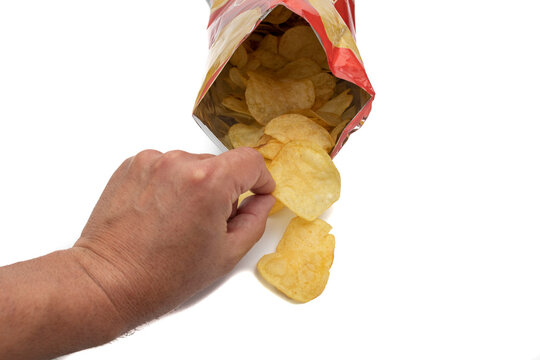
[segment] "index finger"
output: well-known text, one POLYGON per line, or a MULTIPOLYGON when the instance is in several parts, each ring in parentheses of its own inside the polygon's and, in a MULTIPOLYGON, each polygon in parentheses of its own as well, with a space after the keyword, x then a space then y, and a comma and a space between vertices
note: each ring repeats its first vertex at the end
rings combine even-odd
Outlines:
POLYGON ((273 192, 275 187, 275 183, 271 175, 266 166, 263 156, 254 149, 245 147, 228 151, 209 160, 218 162, 223 173, 221 179, 226 184, 232 186, 236 193, 234 197, 238 198, 243 193, 249 190, 256 194, 269 194, 273 192))

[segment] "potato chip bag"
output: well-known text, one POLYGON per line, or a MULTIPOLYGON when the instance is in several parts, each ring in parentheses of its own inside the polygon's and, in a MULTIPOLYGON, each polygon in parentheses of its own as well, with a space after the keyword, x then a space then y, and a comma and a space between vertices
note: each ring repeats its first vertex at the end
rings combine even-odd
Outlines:
MULTIPOLYGON (((209 69, 195 105, 194 117, 204 131, 224 150, 230 145, 228 138, 228 128, 236 123, 248 123, 252 119, 265 126, 272 118, 300 110, 316 111, 317 116, 307 116, 314 122, 331 132, 347 117, 353 124, 347 131, 357 128, 362 125, 370 111, 374 93, 365 73, 364 66, 354 40, 354 0, 319 0, 277 1, 243 0, 241 6, 235 0, 207 0, 212 3, 209 27, 210 39, 209 69), (245 112, 239 101, 228 98, 230 96, 239 100, 245 99, 249 114, 245 112), (220 76, 223 71, 227 71, 227 77, 220 76), (224 105, 216 107, 216 101, 224 105), (227 85, 221 87, 220 81, 227 85), (231 90, 223 91, 228 86, 231 90)), ((341 131, 329 153, 333 157, 338 153, 349 134, 341 131)), ((268 146, 277 149, 277 144, 268 146)))

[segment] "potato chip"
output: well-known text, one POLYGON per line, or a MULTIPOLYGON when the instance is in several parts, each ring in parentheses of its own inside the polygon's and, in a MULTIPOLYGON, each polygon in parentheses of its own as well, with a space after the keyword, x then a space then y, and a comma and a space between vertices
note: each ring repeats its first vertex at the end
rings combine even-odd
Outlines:
POLYGON ((281 150, 284 145, 284 144, 275 139, 273 139, 262 145, 258 145, 258 146, 254 148, 266 159, 270 160, 274 159, 281 150))
POLYGON ((294 109, 307 109, 311 108, 315 100, 315 92, 313 87, 313 83, 309 80, 276 80, 264 75, 259 74, 252 72, 248 72, 249 77, 245 95, 248 108, 253 117, 261 124, 265 125, 272 119, 288 112, 294 109))
POLYGON ((257 50, 264 50, 276 54, 278 53, 278 37, 274 36, 275 35, 267 34, 261 41, 258 46, 257 50))
POLYGON ((297 217, 291 220, 274 253, 263 256, 257 264, 257 269, 263 278, 292 299, 302 302, 311 301, 322 293, 326 285, 334 258, 335 238, 329 233, 331 226, 322 220, 308 221, 297 217))
POLYGON ((319 146, 309 142, 301 141, 292 141, 284 146, 271 163, 269 169, 276 183, 273 195, 297 215, 309 221, 313 221, 332 205, 340 196, 341 181, 339 173, 329 155, 319 146))
POLYGON ((285 22, 291 17, 292 13, 291 11, 284 6, 280 5, 273 9, 271 13, 264 19, 264 21, 277 25, 281 24, 285 22))
POLYGON ((245 44, 251 49, 257 49, 257 48, 264 37, 262 34, 255 32, 254 32, 245 40, 244 44, 245 44))
POLYGON ((299 79, 304 79, 319 74, 322 70, 320 66, 314 61, 308 58, 300 58, 300 59, 293 61, 286 65, 281 69, 276 72, 276 76, 280 78, 299 79))
POLYGON ((333 75, 326 73, 321 73, 316 75, 311 76, 310 79, 313 83, 315 88, 316 99, 324 103, 330 99, 331 99, 334 94, 334 91, 336 87, 336 79, 333 75))
POLYGON ((310 26, 305 25, 301 25, 288 29, 282 36, 279 43, 279 54, 291 61, 304 57, 309 58, 313 60, 322 67, 327 68, 328 64, 325 52, 318 38, 310 26))
POLYGON ((229 149, 233 148, 233 146, 228 135, 229 134, 225 134, 224 136, 220 138, 220 141, 229 149))
POLYGON ((228 134, 231 142, 234 148, 245 147, 254 147, 259 139, 263 134, 264 129, 259 126, 252 126, 239 123, 232 126, 229 130, 228 134))
POLYGON ((316 111, 316 112, 320 119, 330 126, 332 127, 336 126, 340 123, 342 122, 342 118, 336 114, 322 111, 320 109, 316 111))
POLYGON ((344 112, 341 116, 342 120, 352 120, 358 113, 357 109, 353 106, 352 106, 344 112))
POLYGON ((319 146, 326 151, 330 151, 334 144, 328 131, 305 116, 297 114, 285 114, 271 120, 266 126, 264 130, 264 134, 271 136, 284 144, 288 143, 295 140, 300 140, 309 141, 319 146))
POLYGON ((257 142, 256 146, 259 146, 267 144, 269 141, 274 140, 275 140, 274 138, 268 135, 264 134, 263 134, 259 140, 257 142))
POLYGON ((245 65, 244 70, 247 71, 254 71, 258 69, 261 65, 261 62, 257 59, 251 56, 250 56, 247 64, 245 65))
POLYGON ((310 109, 306 109, 302 110, 295 110, 291 111, 291 113, 303 115, 327 130, 328 131, 330 131, 333 127, 328 125, 316 112, 310 109))
POLYGON ((253 57, 259 61, 261 65, 267 68, 272 70, 276 70, 281 68, 287 64, 287 60, 282 56, 276 53, 266 50, 260 49, 252 53, 253 57))
POLYGON ((247 82, 247 78, 242 72, 242 71, 235 67, 232 67, 229 71, 229 78, 232 82, 232 83, 241 88, 245 90, 247 82))
POLYGON ((331 135, 335 143, 338 139, 341 134, 345 128, 350 122, 352 120, 345 120, 339 124, 331 131, 331 135))
POLYGON ((296 217, 291 220, 276 249, 277 252, 289 250, 300 251, 320 251, 329 252, 334 249, 334 244, 330 238, 326 238, 332 228, 328 223, 320 219, 317 219, 313 221, 308 221, 298 217, 296 217))
MULTIPOLYGON (((270 216, 280 211, 284 208, 284 206, 280 201, 276 199, 275 203, 269 212, 268 216, 270 216)), ((238 205, 240 205, 243 201, 245 199, 253 195, 254 195, 254 193, 250 191, 248 191, 242 194, 241 194, 238 200, 238 205)))
POLYGON ((349 88, 330 100, 320 108, 317 110, 320 112, 332 113, 338 115, 336 116, 341 116, 344 111, 349 107, 353 100, 353 96, 349 94, 349 88))
POLYGON ((248 60, 248 55, 246 49, 242 43, 237 49, 232 56, 230 60, 230 63, 235 66, 241 68, 245 66, 247 64, 248 60))
POLYGON ((222 102, 223 105, 227 108, 242 114, 250 115, 250 113, 246 104, 245 100, 237 98, 233 96, 229 96, 225 98, 224 98, 222 102))
POLYGON ((264 255, 257 264, 258 271, 265 280, 292 299, 304 303, 312 300, 319 296, 324 290, 329 278, 329 268, 319 252, 287 251, 264 255))
MULTIPOLYGON (((259 140, 256 145, 255 149, 261 153, 267 162, 274 159, 281 149, 285 145, 274 138, 268 135, 264 134, 259 140)), ((267 163, 268 168, 269 163, 267 163)))

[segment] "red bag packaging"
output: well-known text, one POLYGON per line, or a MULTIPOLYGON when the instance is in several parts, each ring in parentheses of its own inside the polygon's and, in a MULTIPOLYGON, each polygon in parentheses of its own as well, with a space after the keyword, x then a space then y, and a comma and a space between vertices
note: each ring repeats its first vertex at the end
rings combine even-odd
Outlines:
MULTIPOLYGON (((232 93, 241 106, 245 106, 245 97, 242 104, 243 89, 232 75, 230 60, 234 53, 236 57, 259 55, 253 45, 260 46, 262 39, 269 34, 278 39, 280 46, 270 64, 265 63, 266 58, 258 58, 265 64, 261 67, 267 76, 275 76, 287 62, 280 63, 283 57, 292 62, 283 48, 283 36, 290 28, 310 26, 323 48, 326 56, 323 63, 309 50, 306 55, 320 63, 323 71, 329 72, 338 79, 333 97, 348 89, 352 97, 352 102, 341 116, 342 120, 338 126, 327 128, 329 132, 333 130, 337 142, 329 154, 333 157, 339 152, 351 133, 360 128, 368 117, 375 94, 365 71, 364 66, 355 42, 354 0, 210 0, 211 10, 208 28, 210 47, 208 70, 194 107, 193 116, 199 125, 221 150, 225 151, 233 147, 228 138, 228 131, 231 126, 240 122, 248 124, 254 122, 249 111, 223 105, 224 97, 232 93)), ((311 110, 326 109, 323 103, 313 105, 311 110)), ((298 42, 299 56, 304 56, 301 49, 304 43, 298 42)), ((234 70, 245 77, 246 69, 242 71, 234 70)), ((250 63, 242 62, 243 66, 250 67, 250 63)), ((295 49, 288 45, 289 53, 295 49)))

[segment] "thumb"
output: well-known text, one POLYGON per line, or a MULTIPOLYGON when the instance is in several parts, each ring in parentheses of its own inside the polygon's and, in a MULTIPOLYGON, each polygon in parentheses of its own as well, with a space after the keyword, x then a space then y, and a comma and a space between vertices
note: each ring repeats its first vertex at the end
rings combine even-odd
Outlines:
POLYGON ((235 216, 228 221, 228 249, 232 252, 232 256, 239 261, 263 235, 265 228, 269 212, 276 201, 272 195, 254 195, 245 199, 239 207, 235 216))

